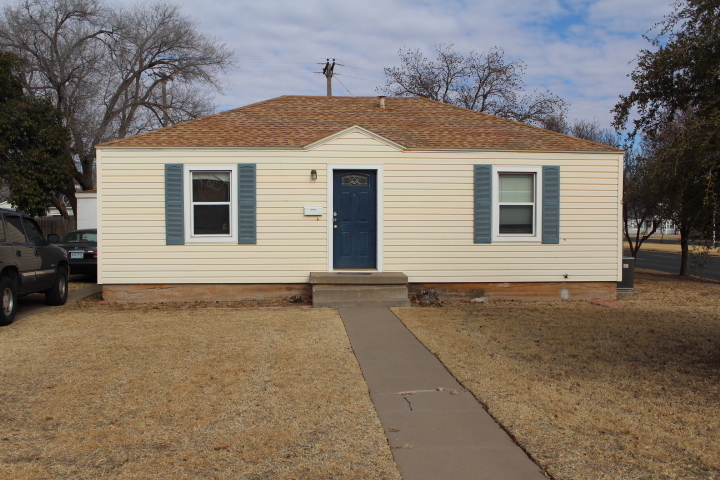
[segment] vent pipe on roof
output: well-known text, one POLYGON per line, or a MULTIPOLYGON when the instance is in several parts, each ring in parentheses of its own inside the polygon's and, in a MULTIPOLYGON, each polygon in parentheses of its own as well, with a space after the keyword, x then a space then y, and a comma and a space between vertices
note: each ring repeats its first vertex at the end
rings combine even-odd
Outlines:
POLYGON ((384 96, 379 96, 379 105, 381 109, 385 109, 386 108, 385 103, 386 97, 384 96))

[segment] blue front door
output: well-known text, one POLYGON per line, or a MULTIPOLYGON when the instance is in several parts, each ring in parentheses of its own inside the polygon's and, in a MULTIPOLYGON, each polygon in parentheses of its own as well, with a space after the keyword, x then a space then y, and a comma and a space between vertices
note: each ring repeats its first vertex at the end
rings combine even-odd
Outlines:
POLYGON ((377 269, 377 172, 373 170, 335 170, 333 180, 333 265, 335 269, 377 269))

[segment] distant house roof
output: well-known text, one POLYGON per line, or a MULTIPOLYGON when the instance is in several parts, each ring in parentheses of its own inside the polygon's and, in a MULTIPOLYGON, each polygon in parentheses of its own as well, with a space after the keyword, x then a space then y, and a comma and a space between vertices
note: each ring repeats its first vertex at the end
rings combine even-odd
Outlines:
POLYGON ((387 97, 382 109, 378 97, 281 96, 276 98, 178 124, 130 137, 104 143, 99 147, 187 147, 191 148, 214 147, 237 148, 302 148, 353 126, 359 126, 406 148, 419 149, 523 150, 545 151, 604 152, 619 153, 617 148, 561 134, 514 121, 418 97, 387 97))

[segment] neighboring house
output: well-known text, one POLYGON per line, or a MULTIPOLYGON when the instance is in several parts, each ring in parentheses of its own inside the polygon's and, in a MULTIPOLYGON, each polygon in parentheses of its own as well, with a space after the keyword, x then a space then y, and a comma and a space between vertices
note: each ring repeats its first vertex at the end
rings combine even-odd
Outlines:
POLYGON ((404 273, 412 291, 427 286, 448 295, 453 293, 494 298, 593 298, 614 296, 617 282, 621 280, 622 224, 621 206, 622 150, 485 114, 421 98, 284 96, 97 146, 100 263, 97 277, 107 299, 144 301, 212 299, 222 300, 309 293, 310 272, 404 273))
POLYGON ((640 235, 646 235, 652 232, 654 222, 659 222, 656 229, 655 234, 664 235, 678 234, 679 229, 672 220, 648 219, 643 220, 641 219, 629 219, 628 233, 634 235, 640 233, 640 235))
POLYGON ((90 229, 97 228, 97 189, 76 192, 78 211, 76 215, 77 223, 77 229, 90 229))

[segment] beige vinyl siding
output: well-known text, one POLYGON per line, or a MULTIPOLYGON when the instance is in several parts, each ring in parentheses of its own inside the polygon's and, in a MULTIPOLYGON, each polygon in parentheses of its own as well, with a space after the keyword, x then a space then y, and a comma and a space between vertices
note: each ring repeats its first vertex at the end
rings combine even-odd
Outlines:
POLYGON ((204 283, 307 283, 309 271, 328 271, 329 232, 328 215, 332 215, 332 205, 328 204, 328 165, 361 165, 382 167, 382 223, 381 270, 406 272, 411 282, 524 282, 569 281, 618 281, 620 273, 620 200, 621 154, 609 153, 562 153, 404 150, 357 130, 304 150, 216 149, 143 149, 101 148, 98 155, 100 253, 99 284, 204 283), (217 243, 165 245, 164 167, 166 163, 221 165, 256 163, 257 179, 257 245, 217 243), (561 181, 560 244, 550 245, 532 242, 473 243, 473 168, 475 164, 530 168, 559 164, 561 181), (303 216, 303 206, 324 206, 323 217, 303 216), (316 182, 309 178, 313 168, 319 173, 316 182))

